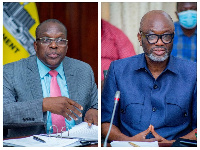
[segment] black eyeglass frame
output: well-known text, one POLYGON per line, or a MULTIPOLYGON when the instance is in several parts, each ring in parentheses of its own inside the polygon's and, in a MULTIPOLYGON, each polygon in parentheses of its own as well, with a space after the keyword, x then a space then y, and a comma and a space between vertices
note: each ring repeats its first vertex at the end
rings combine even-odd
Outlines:
POLYGON ((45 44, 41 42, 41 39, 45 39, 44 38, 52 40, 50 41, 52 42, 47 45, 49 45, 53 42, 51 41, 55 41, 58 46, 61 46, 57 43, 56 39, 57 40, 61 39, 59 40, 65 40, 66 42, 66 44, 62 46, 66 46, 68 42, 68 40, 67 39, 59 38, 52 38, 44 37, 40 37, 42 38, 37 38, 36 41, 40 40, 41 44, 45 44))
POLYGON ((147 40, 149 44, 153 44, 157 43, 160 38, 161 40, 164 44, 167 44, 171 43, 174 37, 174 33, 170 34, 160 34, 162 35, 154 34, 144 34, 141 30, 140 34, 141 34, 145 37, 146 37, 147 40), (150 35, 151 36, 152 35, 156 35, 158 37, 156 42, 151 43, 151 41, 150 43, 148 39, 150 35), (162 38, 164 35, 171 35, 171 41, 166 43, 167 42, 164 42, 162 38))

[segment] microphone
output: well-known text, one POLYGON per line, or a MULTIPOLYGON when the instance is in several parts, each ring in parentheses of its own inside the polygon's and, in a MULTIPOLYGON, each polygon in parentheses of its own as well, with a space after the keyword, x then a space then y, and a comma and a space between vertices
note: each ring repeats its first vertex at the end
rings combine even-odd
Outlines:
POLYGON ((117 104, 120 98, 120 91, 117 91, 115 95, 115 100, 114 98, 115 102, 114 100, 114 106, 112 115, 110 124, 108 132, 105 139, 104 144, 104 145, 102 146, 107 147, 107 142, 112 126, 114 117, 117 104))

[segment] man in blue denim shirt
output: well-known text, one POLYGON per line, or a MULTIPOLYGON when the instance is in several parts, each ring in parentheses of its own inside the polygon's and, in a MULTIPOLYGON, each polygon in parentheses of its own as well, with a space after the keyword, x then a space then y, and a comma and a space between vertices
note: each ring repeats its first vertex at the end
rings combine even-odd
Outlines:
POLYGON ((152 141, 156 140, 160 142, 173 142, 180 137, 191 139, 195 139, 195 131, 197 127, 197 93, 196 89, 197 77, 196 63, 178 58, 170 55, 173 46, 174 26, 172 19, 167 13, 159 10, 153 10, 144 15, 141 21, 138 35, 138 39, 145 53, 139 55, 119 60, 112 62, 106 79, 102 94, 102 113, 101 117, 102 123, 102 135, 106 137, 110 123, 112 113, 112 109, 114 105, 114 96, 116 91, 119 90, 121 94, 120 97, 109 138, 110 141, 116 140, 129 141, 152 141))
POLYGON ((175 34, 174 38, 173 43, 172 55, 175 56, 196 62, 197 60, 197 2, 177 2, 177 9, 176 14, 179 20, 179 21, 174 23, 175 29, 175 34))

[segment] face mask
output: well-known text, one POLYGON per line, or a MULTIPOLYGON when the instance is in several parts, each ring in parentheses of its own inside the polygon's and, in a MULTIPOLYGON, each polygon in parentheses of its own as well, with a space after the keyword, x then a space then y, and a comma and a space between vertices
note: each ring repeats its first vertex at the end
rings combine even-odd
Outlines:
POLYGON ((195 10, 188 10, 186 11, 185 11, 178 13, 180 25, 183 27, 187 29, 191 29, 195 27, 197 23, 197 11, 195 10))

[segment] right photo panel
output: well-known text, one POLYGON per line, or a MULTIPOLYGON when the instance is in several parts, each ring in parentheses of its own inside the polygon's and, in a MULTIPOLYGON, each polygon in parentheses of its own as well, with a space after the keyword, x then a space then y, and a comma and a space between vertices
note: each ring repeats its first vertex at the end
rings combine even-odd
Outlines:
POLYGON ((101 5, 101 147, 197 147, 197 2, 102 2, 101 5))

